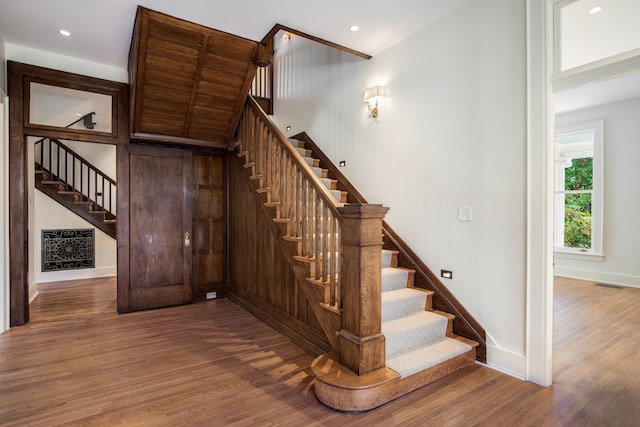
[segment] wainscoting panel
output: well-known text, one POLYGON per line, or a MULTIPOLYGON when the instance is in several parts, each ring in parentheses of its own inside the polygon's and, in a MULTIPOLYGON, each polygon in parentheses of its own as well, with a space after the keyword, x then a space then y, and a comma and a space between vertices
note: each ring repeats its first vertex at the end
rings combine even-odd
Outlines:
POLYGON ((235 154, 229 155, 229 279, 228 292, 230 298, 313 354, 319 354, 329 351, 331 347, 312 309, 309 305, 286 258, 265 217, 258 206, 244 177, 242 167, 235 154))

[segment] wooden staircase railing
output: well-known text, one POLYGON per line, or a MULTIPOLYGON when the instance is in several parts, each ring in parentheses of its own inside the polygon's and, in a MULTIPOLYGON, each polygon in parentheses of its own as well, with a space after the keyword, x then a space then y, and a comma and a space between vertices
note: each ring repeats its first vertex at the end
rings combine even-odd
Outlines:
POLYGON ((264 67, 258 67, 256 70, 256 76, 255 76, 251 86, 250 93, 254 99, 268 115, 273 114, 273 99, 272 95, 273 81, 272 64, 264 67))
POLYGON ((237 155, 244 158, 244 168, 249 171, 249 180, 255 183, 256 192, 264 196, 264 206, 270 210, 273 222, 279 225, 282 243, 294 246, 292 260, 301 267, 294 269, 298 280, 308 285, 307 297, 323 328, 339 357, 339 362, 360 376, 385 366, 384 338, 381 332, 381 280, 380 276, 382 237, 382 219, 388 209, 379 205, 357 204, 342 206, 281 132, 276 128, 253 98, 248 97, 238 127, 237 155))
MULTIPOLYGON (((42 138, 34 144, 35 169, 36 175, 42 176, 36 183, 55 188, 45 192, 53 198, 60 201, 57 196, 73 196, 73 201, 69 202, 70 206, 86 205, 85 210, 71 209, 108 234, 115 238, 116 210, 116 182, 81 156, 57 139, 53 138, 42 138), (83 215, 84 211, 89 215, 83 215)), ((61 204, 67 206, 66 202, 61 204)))
MULTIPOLYGON (((385 249, 399 251, 398 265, 415 271, 414 282, 415 287, 434 291, 433 304, 434 309, 456 315, 453 325, 453 332, 457 335, 462 336, 479 343, 476 353, 478 361, 487 362, 487 353, 486 334, 484 329, 480 324, 465 308, 446 287, 431 270, 413 251, 387 223, 383 220, 383 237, 385 249)), ((367 201, 322 151, 314 141, 303 131, 291 138, 304 142, 305 148, 311 150, 319 160, 319 166, 329 171, 330 177, 337 180, 339 189, 348 192, 347 203, 367 203, 367 201)))

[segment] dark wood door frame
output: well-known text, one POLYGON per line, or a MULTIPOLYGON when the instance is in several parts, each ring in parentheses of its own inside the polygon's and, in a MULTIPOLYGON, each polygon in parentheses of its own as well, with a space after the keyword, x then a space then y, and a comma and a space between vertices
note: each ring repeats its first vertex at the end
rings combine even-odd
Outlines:
POLYGON ((10 115, 9 122, 9 217, 10 285, 10 326, 21 326, 29 321, 28 269, 29 265, 28 250, 28 191, 27 136, 34 136, 64 138, 82 141, 112 144, 129 144, 128 85, 120 83, 9 61, 7 62, 7 71, 10 115), (80 130, 65 129, 33 124, 29 122, 29 113, 30 99, 29 86, 31 82, 35 82, 90 92, 112 95, 112 132, 108 133, 80 130))

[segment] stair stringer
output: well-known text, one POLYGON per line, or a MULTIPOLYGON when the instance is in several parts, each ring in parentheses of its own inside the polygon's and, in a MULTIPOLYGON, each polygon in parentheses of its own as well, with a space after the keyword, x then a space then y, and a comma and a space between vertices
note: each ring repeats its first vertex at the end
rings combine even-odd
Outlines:
POLYGON ((316 285, 307 280, 311 276, 309 263, 303 260, 296 259, 298 255, 297 247, 298 243, 293 241, 284 239, 286 226, 285 222, 275 222, 277 207, 267 202, 269 193, 260 188, 259 180, 252 178, 251 168, 245 168, 239 165, 242 170, 241 174, 245 180, 258 207, 264 216, 284 255, 291 266, 299 286, 308 301, 324 332, 326 337, 333 349, 337 349, 338 341, 337 331, 341 329, 341 317, 338 312, 328 309, 323 306, 325 292, 324 287, 316 285))
POLYGON ((114 239, 116 239, 116 223, 105 223, 101 217, 90 213, 85 204, 80 204, 74 203, 74 196, 66 194, 58 194, 57 185, 43 184, 43 175, 36 173, 35 178, 35 187, 43 193, 69 210, 105 233, 114 239))

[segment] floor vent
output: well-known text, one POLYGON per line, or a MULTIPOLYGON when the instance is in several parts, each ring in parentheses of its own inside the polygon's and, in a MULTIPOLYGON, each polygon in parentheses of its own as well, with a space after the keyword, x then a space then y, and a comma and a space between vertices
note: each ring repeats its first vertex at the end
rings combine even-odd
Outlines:
POLYGON ((596 283, 595 286, 606 287, 608 288, 621 289, 624 287, 620 285, 610 284, 600 283, 596 283))

